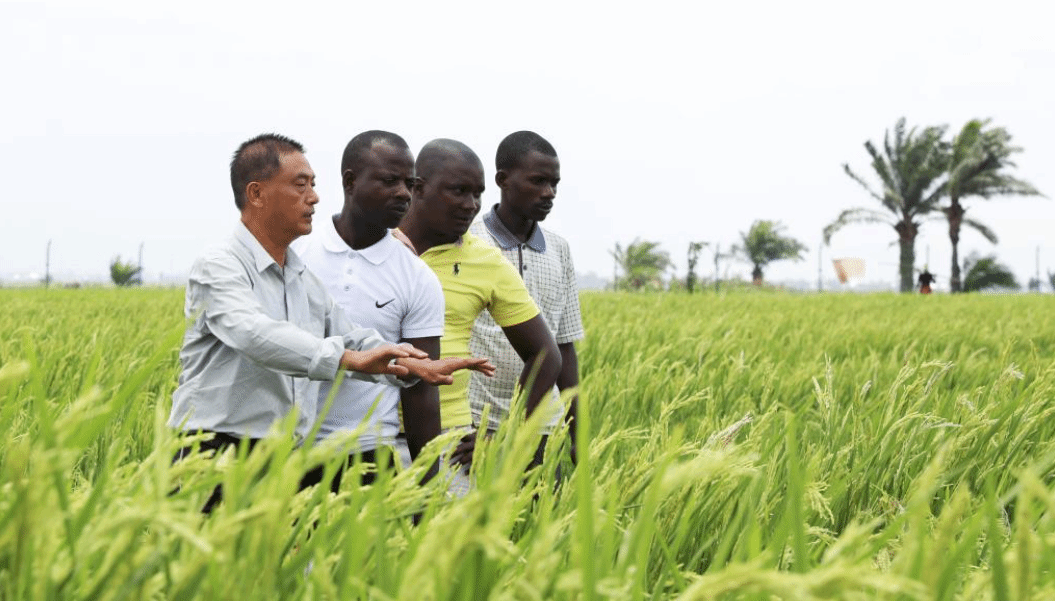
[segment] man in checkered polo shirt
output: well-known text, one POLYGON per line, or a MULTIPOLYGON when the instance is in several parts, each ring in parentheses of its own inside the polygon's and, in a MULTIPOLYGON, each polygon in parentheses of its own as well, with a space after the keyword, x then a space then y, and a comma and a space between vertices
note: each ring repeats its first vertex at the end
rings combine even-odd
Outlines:
MULTIPOLYGON (((470 228, 471 233, 501 249, 502 254, 516 267, 554 336, 561 354, 562 366, 553 391, 554 406, 558 408, 549 419, 549 432, 559 423, 561 414, 560 391, 569 390, 572 394, 579 383, 578 366, 575 343, 584 336, 574 267, 567 240, 540 226, 552 209, 560 174, 560 165, 554 148, 538 134, 528 131, 520 131, 509 135, 500 143, 496 155, 496 181, 501 193, 500 202, 470 228)), ((483 313, 476 320, 472 330, 470 349, 472 354, 489 357, 498 368, 494 378, 471 377, 469 395, 473 419, 480 429, 494 431, 507 416, 523 363, 504 337, 502 331, 488 314, 483 313), (480 424, 485 407, 489 408, 487 423, 480 424)), ((575 460, 575 418, 577 410, 575 396, 571 396, 566 415, 570 430, 572 459, 575 460)))

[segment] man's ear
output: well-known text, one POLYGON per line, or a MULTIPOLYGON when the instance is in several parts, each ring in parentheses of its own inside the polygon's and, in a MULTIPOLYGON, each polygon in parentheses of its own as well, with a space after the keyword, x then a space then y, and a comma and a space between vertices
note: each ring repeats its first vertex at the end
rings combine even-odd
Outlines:
POLYGON ((351 169, 347 169, 342 172, 342 183, 343 189, 347 192, 351 192, 354 186, 355 180, 355 174, 351 169))
POLYGON ((259 182, 254 181, 249 183, 247 186, 245 195, 247 204, 260 208, 264 206, 263 188, 259 182))
POLYGON ((501 188, 503 187, 508 178, 508 173, 504 170, 498 170, 495 175, 495 182, 498 187, 501 188))

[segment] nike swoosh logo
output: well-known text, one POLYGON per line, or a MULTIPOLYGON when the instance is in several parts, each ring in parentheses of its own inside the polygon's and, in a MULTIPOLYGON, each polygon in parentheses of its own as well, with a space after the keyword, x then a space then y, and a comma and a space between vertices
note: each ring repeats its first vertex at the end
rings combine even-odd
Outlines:
POLYGON ((376 309, 377 308, 382 308, 394 301, 395 300, 394 298, 389 300, 384 303, 380 303, 376 301, 375 302, 376 309))

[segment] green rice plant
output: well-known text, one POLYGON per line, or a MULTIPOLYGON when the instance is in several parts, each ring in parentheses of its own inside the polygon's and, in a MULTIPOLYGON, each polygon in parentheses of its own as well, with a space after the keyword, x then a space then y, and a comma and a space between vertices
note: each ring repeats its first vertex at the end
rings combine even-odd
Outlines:
POLYGON ((336 495, 321 487, 298 492, 300 474, 322 463, 332 474, 341 458, 335 444, 297 447, 289 419, 249 455, 231 450, 216 459, 197 455, 172 465, 174 451, 187 442, 164 426, 179 372, 178 351, 183 329, 181 290, 0 290, 0 428, 0 599, 196 599, 200 598, 325 599, 883 599, 958 600, 1055 598, 1055 321, 1045 296, 758 295, 750 290, 724 295, 592 293, 582 295, 587 338, 578 349, 582 374, 579 464, 573 467, 556 449, 566 442, 564 431, 555 434, 543 465, 525 474, 540 424, 513 418, 479 447, 473 471, 477 487, 463 499, 449 499, 441 480, 416 484, 448 440, 436 440, 413 467, 363 487, 351 472, 336 495), (218 483, 226 499, 206 518, 199 509, 218 483))

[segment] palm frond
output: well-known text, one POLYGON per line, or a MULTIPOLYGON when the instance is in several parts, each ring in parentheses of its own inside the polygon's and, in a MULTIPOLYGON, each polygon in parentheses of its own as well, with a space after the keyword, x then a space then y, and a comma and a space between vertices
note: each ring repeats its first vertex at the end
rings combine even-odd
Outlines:
POLYGON ((829 244, 832 236, 844 227, 853 224, 869 224, 882 223, 893 227, 895 223, 894 218, 887 214, 872 209, 864 208, 853 208, 845 210, 831 223, 824 227, 823 233, 825 244, 829 244))
POLYGON ((849 165, 844 163, 843 166, 844 170, 848 176, 862 186, 869 194, 871 196, 885 205, 884 197, 881 195, 876 193, 866 181, 852 171, 849 165))
POLYGON ((986 225, 976 220, 964 217, 961 225, 969 227, 977 231, 991 243, 996 244, 999 242, 998 237, 993 230, 986 225))

